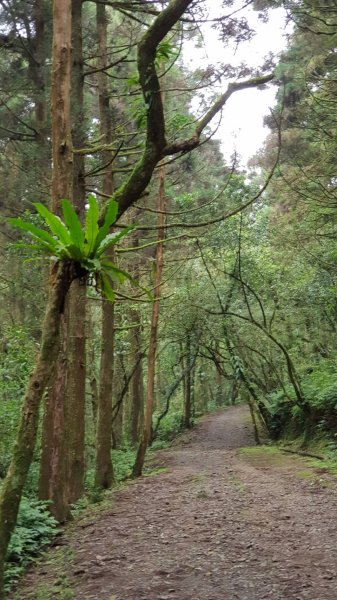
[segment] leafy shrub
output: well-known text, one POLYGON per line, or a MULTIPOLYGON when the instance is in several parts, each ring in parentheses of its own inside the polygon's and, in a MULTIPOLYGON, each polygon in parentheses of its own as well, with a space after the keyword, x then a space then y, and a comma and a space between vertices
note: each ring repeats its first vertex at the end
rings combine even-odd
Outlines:
POLYGON ((4 475, 9 463, 11 457, 21 405, 21 401, 26 385, 27 380, 33 364, 35 347, 30 334, 23 327, 17 326, 7 326, 1 333, 1 343, 3 347, 0 356, 0 401, 1 405, 0 426, 0 477, 4 475))
POLYGON ((295 398, 292 390, 289 386, 284 390, 279 389, 268 395, 270 418, 271 436, 277 439, 287 431, 296 435, 310 430, 309 435, 317 433, 336 433, 337 429, 337 367, 335 362, 331 360, 321 360, 302 376, 301 385, 304 395, 311 408, 311 415, 305 414, 299 406, 294 403, 295 398))
MULTIPOLYGON (((116 482, 121 482, 130 476, 135 459, 135 450, 128 447, 112 451, 112 460, 116 482)), ((89 494, 91 499, 100 499, 100 496, 96 494, 94 479, 95 477, 95 470, 92 468, 87 470, 86 475, 85 487, 89 494)), ((81 508, 81 499, 75 504, 81 508)), ((86 505, 85 500, 83 505, 86 505)))
MULTIPOLYGON (((164 442, 168 442, 172 440, 181 432, 183 427, 182 422, 182 416, 180 412, 174 412, 170 412, 161 420, 159 428, 155 439, 158 444, 159 441, 164 442)), ((155 413, 154 418, 154 422, 156 424, 157 416, 155 413)))
POLYGON ((5 575, 5 580, 6 592, 16 582, 26 566, 38 553, 43 546, 49 542, 57 534, 57 523, 48 510, 47 503, 23 497, 21 503, 16 527, 11 539, 9 547, 5 575))
POLYGON ((156 439, 152 442, 151 446, 151 450, 153 451, 165 449, 169 447, 170 443, 168 440, 156 439))
POLYGON ((112 457, 115 475, 116 481, 119 482, 124 480, 131 475, 132 469, 135 459, 135 450, 128 448, 124 448, 126 449, 114 450, 112 452, 112 457))
POLYGON ((212 400, 208 400, 207 407, 207 411, 210 412, 217 412, 215 411, 219 410, 219 406, 216 404, 215 400, 211 399, 212 400))
POLYGON ((269 416, 269 433, 273 439, 278 439, 283 434, 286 427, 292 419, 293 415, 292 411, 294 407, 293 403, 289 399, 286 392, 282 389, 278 389, 268 395, 267 399, 268 405, 267 405, 269 416))

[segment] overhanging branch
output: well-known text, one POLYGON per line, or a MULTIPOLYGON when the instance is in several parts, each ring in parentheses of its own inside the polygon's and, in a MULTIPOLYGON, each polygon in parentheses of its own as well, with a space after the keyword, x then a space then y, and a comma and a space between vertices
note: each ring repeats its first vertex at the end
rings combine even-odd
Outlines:
POLYGON ((200 144, 200 138, 202 133, 212 120, 223 108, 233 93, 241 90, 259 86, 270 82, 274 77, 274 73, 271 73, 265 76, 255 77, 247 80, 230 83, 225 93, 220 96, 204 116, 198 123, 194 134, 190 139, 176 142, 165 147, 164 152, 164 156, 175 154, 181 152, 185 153, 194 149, 200 144))

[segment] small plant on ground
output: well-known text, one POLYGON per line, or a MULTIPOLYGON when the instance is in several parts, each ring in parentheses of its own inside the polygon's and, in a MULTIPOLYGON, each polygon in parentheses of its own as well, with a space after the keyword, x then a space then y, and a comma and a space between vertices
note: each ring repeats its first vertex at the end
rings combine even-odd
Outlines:
POLYGON ((57 523, 48 510, 46 503, 30 499, 23 497, 20 506, 17 524, 9 545, 5 575, 5 588, 8 593, 10 588, 19 578, 27 564, 35 558, 42 547, 51 541, 51 539, 58 533, 57 523))

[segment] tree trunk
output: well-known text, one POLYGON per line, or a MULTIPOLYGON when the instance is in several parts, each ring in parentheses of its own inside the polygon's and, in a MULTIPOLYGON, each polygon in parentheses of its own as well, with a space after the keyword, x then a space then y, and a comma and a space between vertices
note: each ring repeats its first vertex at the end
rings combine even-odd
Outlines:
POLYGON ((189 332, 186 337, 186 367, 185 384, 184 388, 185 392, 184 405, 184 411, 183 424, 185 428, 189 429, 191 426, 191 411, 192 407, 191 386, 191 335, 189 332))
POLYGON ((113 408, 113 416, 112 421, 113 425, 112 430, 112 445, 113 449, 117 449, 121 447, 123 436, 124 410, 125 405, 128 401, 127 394, 129 382, 121 356, 114 363, 114 369, 115 391, 114 398, 115 402, 113 408))
POLYGON ((66 493, 65 502, 67 506, 81 497, 84 492, 85 454, 85 396, 86 372, 85 343, 86 285, 79 280, 72 282, 69 292, 67 304, 65 344, 65 353, 67 357, 66 366, 66 388, 63 394, 65 401, 64 411, 65 417, 64 446, 63 462, 65 462, 65 486, 66 493))
MULTIPOLYGON (((72 199, 73 187, 73 160, 70 113, 71 73, 72 61, 71 57, 72 29, 72 0, 54 0, 53 7, 53 45, 51 107, 52 113, 52 158, 53 162, 52 181, 52 209, 54 213, 58 214, 60 210, 60 202, 62 198, 72 199)), ((66 384, 66 363, 65 346, 62 342, 56 371, 57 375, 48 392, 48 399, 44 412, 42 439, 42 449, 39 488, 39 498, 52 500, 50 510, 58 521, 62 522, 68 517, 68 506, 65 488, 64 440, 65 422, 64 404, 66 384)), ((64 313, 62 319, 62 332, 66 331, 66 321, 64 313)))
POLYGON ((255 415, 254 406, 254 405, 253 401, 248 397, 248 403, 251 417, 256 445, 260 445, 260 440, 257 423, 255 415))
POLYGON ((22 493, 33 456, 37 434, 39 411, 41 400, 47 385, 53 375, 59 350, 60 325, 67 293, 71 282, 74 276, 73 263, 59 263, 55 270, 54 278, 49 288, 49 295, 42 332, 40 349, 35 368, 29 380, 21 412, 21 418, 13 455, 9 469, 1 489, 0 502, 0 599, 4 598, 3 584, 4 568, 9 541, 15 526, 22 493))
POLYGON ((109 488, 113 484, 114 478, 113 468, 111 455, 112 443, 112 408, 113 376, 114 326, 114 304, 105 300, 103 304, 102 325, 102 336, 101 357, 99 387, 97 427, 96 432, 96 452, 95 484, 98 488, 105 489, 109 488))
MULTIPOLYGON (((65 414, 65 442, 64 446, 66 502, 70 505, 84 494, 85 455, 85 405, 86 371, 86 282, 82 280, 76 280, 71 285, 68 297, 66 320, 65 345, 65 351, 67 358, 66 367, 65 414)), ((73 144, 75 148, 84 146, 86 136, 84 130, 83 85, 82 12, 82 0, 72 0, 72 62, 71 117, 73 128, 73 144)), ((83 221, 85 209, 84 155, 74 154, 73 159, 73 205, 79 217, 83 221)))
POLYGON ((145 417, 141 441, 138 448, 136 459, 133 469, 133 477, 137 477, 141 476, 145 458, 146 450, 151 436, 152 422, 152 418, 154 403, 155 368, 157 341, 157 336, 159 313, 159 304, 161 289, 160 289, 163 267, 163 242, 165 234, 163 227, 165 222, 165 172, 163 164, 161 163, 159 177, 159 190, 157 207, 158 213, 158 232, 155 263, 156 267, 154 294, 154 298, 152 310, 149 347, 147 362, 147 397, 145 417))
POLYGON ((58 357, 57 358, 53 379, 49 381, 49 388, 45 398, 44 413, 42 427, 41 454, 40 465, 39 490, 39 499, 44 500, 51 500, 50 510, 55 517, 59 522, 64 522, 68 516, 68 508, 65 481, 64 438, 65 425, 64 410, 64 401, 66 386, 66 362, 63 344, 64 340, 65 317, 64 312, 61 317, 60 326, 62 331, 58 357))
POLYGON ((52 112, 52 156, 53 162, 52 185, 52 207, 55 212, 59 212, 59 204, 61 199, 65 198, 72 199, 73 173, 73 157, 71 137, 70 106, 71 78, 71 61, 72 4, 71 0, 53 0, 53 37, 52 82, 51 108, 52 112))
POLYGON ((219 345, 217 341, 215 349, 215 354, 216 380, 215 378, 216 384, 216 405, 220 407, 223 402, 223 392, 222 385, 223 383, 221 371, 221 358, 219 352, 219 345))
POLYGON ((34 170, 38 175, 41 192, 41 201, 45 202, 46 196, 50 194, 47 191, 50 184, 50 153, 48 139, 49 132, 47 128, 47 107, 46 90, 45 67, 46 54, 45 17, 45 9, 43 0, 35 0, 33 6, 33 13, 35 32, 33 48, 35 53, 28 56, 29 65, 29 72, 35 86, 34 100, 35 106, 35 122, 37 149, 37 155, 34 164, 34 170))
MULTIPOLYGON (((141 347, 142 341, 142 323, 140 311, 136 308, 130 309, 130 320, 133 325, 137 325, 130 330, 132 354, 133 362, 136 366, 134 374, 131 381, 130 398, 130 437, 131 443, 134 447, 138 442, 143 419, 144 407, 144 393, 143 376, 142 351, 141 347)), ((137 257, 133 274, 136 281, 140 280, 140 267, 139 258, 137 257)), ((133 247, 139 246, 139 232, 135 231, 133 238, 133 247)))
MULTIPOLYGON (((96 373, 96 357, 95 344, 94 340, 90 339, 87 352, 88 356, 87 362, 88 368, 87 376, 89 383, 91 406, 92 414, 91 412, 92 422, 93 420, 92 429, 95 435, 96 433, 97 420, 98 404, 98 379, 96 373)), ((89 304, 89 309, 87 312, 87 324, 88 331, 93 331, 94 325, 94 319, 90 305, 89 304)))
MULTIPOLYGON (((110 488, 114 481, 114 474, 111 454, 112 446, 112 407, 114 364, 114 305, 111 301, 103 300, 102 313, 102 338, 99 393, 98 404, 98 417, 97 422, 95 484, 98 488, 105 489, 110 488)), ((112 120, 106 74, 104 70, 107 65, 107 26, 105 5, 97 3, 96 10, 98 46, 98 67, 100 71, 97 76, 98 84, 100 120, 100 127, 103 143, 112 144, 112 130, 111 126, 112 120)), ((102 164, 107 166, 103 181, 103 192, 108 196, 112 196, 114 186, 111 162, 113 158, 111 150, 105 150, 102 154, 102 164)), ((110 259, 113 260, 113 252, 110 250, 110 259)))
POLYGON ((232 385, 230 395, 230 401, 231 405, 235 405, 235 403, 237 399, 239 390, 239 386, 237 381, 238 380, 234 379, 232 385))
POLYGON ((130 407, 130 438, 132 445, 136 445, 139 440, 140 427, 144 406, 143 369, 141 355, 142 357, 141 344, 141 318, 138 310, 132 310, 131 312, 133 324, 138 323, 138 327, 131 330, 132 336, 133 363, 137 365, 131 382, 130 407))

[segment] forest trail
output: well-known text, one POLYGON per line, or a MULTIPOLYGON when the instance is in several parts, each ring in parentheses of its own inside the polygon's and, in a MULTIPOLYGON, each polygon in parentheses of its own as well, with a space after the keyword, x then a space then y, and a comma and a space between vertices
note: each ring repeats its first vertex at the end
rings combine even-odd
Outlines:
POLYGON ((101 600, 262 600, 268 598, 275 600, 336 600, 337 501, 337 479, 309 465, 308 459, 263 448, 255 448, 248 412, 245 407, 232 407, 221 413, 209 415, 192 431, 182 435, 173 447, 156 454, 157 459, 169 468, 166 472, 137 480, 116 494, 113 509, 101 513, 94 522, 83 521, 71 526, 62 539, 63 545, 48 554, 49 566, 46 561, 26 575, 25 584, 14 598, 101 600), (53 561, 53 553, 63 557, 53 561))

